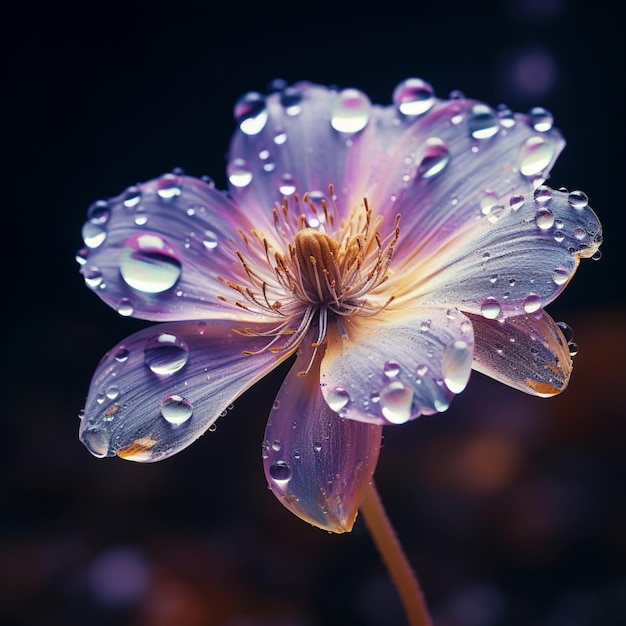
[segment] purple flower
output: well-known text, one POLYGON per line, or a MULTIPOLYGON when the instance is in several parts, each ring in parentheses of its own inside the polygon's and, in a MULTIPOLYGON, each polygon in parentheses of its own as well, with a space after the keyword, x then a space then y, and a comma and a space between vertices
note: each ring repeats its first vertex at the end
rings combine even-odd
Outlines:
POLYGON ((286 359, 296 357, 271 410, 262 449, 266 477, 273 492, 286 507, 310 523, 335 532, 349 531, 377 462, 383 427, 443 411, 466 386, 472 368, 532 395, 551 396, 566 388, 572 366, 567 336, 543 309, 565 288, 583 257, 598 256, 602 229, 583 192, 550 189, 543 184, 564 143, 547 110, 537 108, 522 116, 456 95, 442 101, 422 79, 408 79, 396 87, 391 106, 377 107, 358 89, 339 90, 302 82, 267 95, 247 93, 234 106, 238 125, 228 154, 229 193, 217 190, 212 182, 174 172, 127 189, 121 195, 92 205, 83 232, 86 247, 78 255, 86 284, 121 314, 165 323, 139 331, 106 353, 94 374, 81 423, 80 439, 96 457, 114 456, 150 463, 177 453, 203 434, 243 393, 286 359))

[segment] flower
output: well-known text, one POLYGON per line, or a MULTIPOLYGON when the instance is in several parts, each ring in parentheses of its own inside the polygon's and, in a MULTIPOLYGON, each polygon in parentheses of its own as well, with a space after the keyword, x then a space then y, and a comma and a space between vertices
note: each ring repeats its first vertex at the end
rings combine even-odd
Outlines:
POLYGON ((598 256, 602 229, 583 192, 550 189, 543 184, 564 143, 547 110, 536 108, 524 116, 455 95, 440 100, 426 81, 410 78, 396 87, 390 106, 374 106, 361 90, 328 88, 304 82, 275 88, 271 94, 247 93, 234 106, 239 126, 230 146, 227 169, 229 193, 219 191, 211 180, 192 178, 179 171, 130 187, 117 197, 91 205, 78 258, 86 284, 121 314, 164 323, 137 332, 107 353, 94 373, 80 425, 80 439, 94 455, 152 462, 175 454, 203 434, 249 388, 290 357, 295 359, 272 407, 261 452, 270 489, 288 509, 313 524, 335 532, 350 530, 377 463, 383 427, 443 411, 466 386, 472 368, 533 396, 552 396, 566 387, 572 369, 567 327, 555 323, 543 309, 565 288, 583 257, 598 256))

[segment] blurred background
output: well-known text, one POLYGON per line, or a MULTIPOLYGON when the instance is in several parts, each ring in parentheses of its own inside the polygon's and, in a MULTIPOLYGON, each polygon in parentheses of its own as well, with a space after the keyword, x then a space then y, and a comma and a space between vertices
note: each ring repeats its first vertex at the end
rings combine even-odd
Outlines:
POLYGON ((455 88, 493 105, 503 102, 522 112, 537 104, 550 109, 569 144, 552 173, 551 186, 584 189, 606 228, 602 260, 583 262, 575 280, 548 311, 573 327, 580 350, 569 390, 548 401, 528 397, 475 374, 447 413, 386 431, 376 481, 399 535, 420 577, 437 626, 614 626, 626 622, 626 479, 624 260, 616 240, 624 231, 623 37, 615 3, 598 0, 504 0, 493 2, 332 3, 141 3, 14 3, 2 9, 4 204, 3 406, 0 445, 0 622, 9 626, 375 626, 404 624, 400 604, 361 520, 350 535, 334 536, 308 526, 286 511, 265 487, 260 451, 266 417, 284 371, 279 371, 241 399, 217 429, 174 458, 151 466, 93 458, 77 439, 79 417, 92 373, 103 352, 145 324, 119 317, 84 286, 74 259, 87 206, 178 166, 195 175, 209 174, 224 188, 225 152, 233 129, 232 104, 247 90, 263 91, 275 77, 362 88, 374 102, 389 104, 394 85, 410 75, 427 79, 443 97, 455 88))

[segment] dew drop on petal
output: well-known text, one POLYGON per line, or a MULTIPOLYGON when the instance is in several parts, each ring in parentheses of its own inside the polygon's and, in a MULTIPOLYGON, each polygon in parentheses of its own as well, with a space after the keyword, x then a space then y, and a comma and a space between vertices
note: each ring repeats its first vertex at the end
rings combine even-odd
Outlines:
POLYGON ((278 181, 278 188, 280 193, 285 196, 289 196, 294 194, 296 190, 296 186, 294 177, 291 174, 287 173, 281 176, 278 181))
POLYGON ((160 409, 162 417, 170 424, 178 426, 183 424, 189 420, 192 417, 193 409, 192 405, 189 400, 177 394, 172 394, 162 400, 160 409))
POLYGON ((328 395, 327 402, 329 406, 333 411, 338 412, 342 409, 345 408, 350 401, 350 397, 349 392, 345 389, 341 387, 335 387, 328 395))
POLYGON ((522 145, 519 155, 519 163, 520 171, 523 175, 528 177, 537 175, 544 171, 550 164, 555 154, 555 145, 553 141, 544 137, 538 136, 531 136, 522 145))
POLYGON ((398 84, 393 93, 393 101, 403 115, 412 116, 420 115, 426 112, 432 108, 436 100, 434 90, 430 84, 423 80, 418 78, 409 78, 398 84))
POLYGON ((551 228, 554 224, 555 219, 553 212, 546 208, 542 208, 536 213, 535 220, 537 227, 541 230, 547 230, 551 228))
POLYGON ((489 106, 482 104, 477 104, 472 107, 468 121, 468 125, 471 136, 476 139, 486 139, 494 136, 499 130, 499 125, 497 115, 489 106))
POLYGON ((570 325, 565 322, 557 322, 557 324, 561 330, 565 338, 568 343, 572 342, 574 335, 573 330, 570 325))
POLYGON ((235 158, 227 165, 227 174, 229 182, 234 186, 240 188, 246 187, 252 181, 253 175, 247 162, 241 158, 235 158))
POLYGON ((445 385, 452 393, 457 394, 464 390, 468 382, 471 370, 473 358, 472 352, 466 342, 461 340, 456 340, 453 344, 449 345, 444 353, 442 365, 442 371, 445 385))
POLYGON ((132 208, 138 205, 142 198, 142 193, 140 189, 135 186, 131 186, 126 189, 122 202, 126 208, 132 208))
POLYGON ((280 103, 285 109, 286 114, 290 116, 296 116, 301 112, 302 108, 301 104, 302 100, 302 92, 293 87, 287 87, 280 93, 280 103))
POLYGON ((413 398, 414 395, 412 389, 400 381, 393 381, 387 385, 381 390, 379 400, 382 413, 386 420, 394 424, 401 424, 406 422, 411 418, 413 398))
POLYGON ((160 376, 167 376, 172 375, 180 370, 186 365, 189 355, 189 351, 186 343, 178 337, 170 333, 158 333, 147 342, 144 351, 144 362, 149 369, 154 373, 160 376))
POLYGON ((558 268, 554 270, 552 276, 552 280, 556 285, 560 286, 566 283, 569 277, 569 272, 564 269, 558 268))
POLYGON ((348 133, 355 133, 360 131, 366 126, 369 121, 371 112, 371 103, 368 97, 362 92, 353 88, 349 88, 341 91, 336 97, 332 105, 330 122, 332 127, 339 132, 348 133))
POLYGON ((205 230, 202 241, 203 246, 208 250, 214 250, 218 245, 218 240, 217 235, 213 231, 209 230, 205 230))
POLYGON ((107 236, 107 231, 103 223, 97 220, 92 219, 84 223, 82 230, 82 237, 85 244, 88 248, 93 249, 99 247, 105 240, 107 236))
POLYGON ((280 460, 270 465, 269 472, 271 477, 274 481, 280 485, 284 485, 291 479, 292 475, 292 470, 288 463, 284 461, 280 460))
POLYGON ((541 307, 542 303, 541 296, 536 293, 531 293, 524 299, 523 306, 526 313, 532 313, 538 311, 541 307))
POLYGON ((450 161, 450 151, 445 141, 437 137, 429 137, 425 143, 425 149, 417 170, 417 176, 424 179, 432 178, 443 171, 450 161))
POLYGON ((525 199, 523 195, 515 195, 510 198, 509 203, 510 206, 513 211, 516 211, 520 209, 523 205, 525 201, 525 199))
POLYGON ((383 369, 383 373, 385 377, 390 378, 395 378, 400 374, 401 370, 401 366, 397 362, 393 361, 389 361, 385 363, 383 369))
POLYGON ((84 280, 87 286, 93 289, 97 288, 102 284, 103 278, 102 272, 99 268, 92 266, 93 267, 85 268, 82 273, 84 280))
POLYGON ((570 206, 577 209, 581 209, 585 208, 588 204, 588 199, 587 195, 583 192, 579 190, 576 190, 569 193, 568 198, 568 202, 570 206))
POLYGON ((424 364, 421 364, 417 366, 416 373, 418 377, 422 378, 427 374, 429 370, 428 366, 424 364))
POLYGON ((481 305, 481 313, 485 318, 490 319, 496 319, 500 315, 501 311, 501 307, 498 301, 494 298, 491 297, 484 300, 481 305))
POLYGON ((127 361, 130 355, 129 350, 121 346, 115 350, 115 352, 113 355, 114 359, 119 363, 123 363, 127 361))
POLYGON ((235 104, 234 111, 234 115, 242 132, 247 135, 256 135, 262 131, 268 120, 269 115, 266 104, 265 97, 261 94, 257 92, 249 92, 240 97, 235 104))
POLYGON ((182 268, 181 263, 172 249, 160 236, 153 234, 139 234, 128 239, 125 243, 120 254, 119 265, 120 273, 125 282, 132 288, 145 293, 160 293, 168 290, 176 284, 181 276, 182 268))
POLYGON ((180 177, 177 175, 172 173, 168 173, 159 178, 156 183, 156 194, 163 200, 171 201, 182 194, 182 187, 180 177))
POLYGON ((553 195, 552 189, 546 185, 541 185, 534 191, 534 198, 536 202, 541 204, 545 204, 549 203, 552 199, 553 195))
POLYGON ((528 112, 529 122, 535 131, 540 132, 548 132, 553 126, 554 121, 553 116, 549 111, 542 107, 534 107, 528 112))
POLYGON ((110 436, 106 430, 97 428, 95 429, 88 429, 82 432, 81 436, 81 440, 93 455, 98 458, 102 458, 107 456, 109 452, 110 436))
POLYGON ((126 298, 122 298, 118 304, 116 309, 119 315, 126 317, 132 316, 134 312, 134 307, 130 299, 126 298))

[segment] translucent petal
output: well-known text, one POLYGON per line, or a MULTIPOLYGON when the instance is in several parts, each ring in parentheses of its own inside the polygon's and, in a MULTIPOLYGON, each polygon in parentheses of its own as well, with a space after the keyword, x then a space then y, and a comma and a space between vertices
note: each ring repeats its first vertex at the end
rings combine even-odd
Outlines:
POLYGON ((366 488, 371 480, 377 462, 383 427, 344 419, 330 409, 321 394, 319 384, 319 355, 305 377, 297 375, 309 365, 312 356, 310 342, 304 341, 302 351, 280 389, 267 425, 263 447, 263 463, 269 486, 281 503, 300 518, 316 526, 337 533, 350 531, 366 488))
MULTIPOLYGON (((152 462, 171 456, 190 444, 207 430, 215 421, 242 393, 289 356, 288 352, 278 355, 267 350, 251 355, 246 351, 258 351, 267 344, 267 337, 251 336, 240 333, 247 328, 239 324, 238 331, 230 321, 190 321, 156 325, 134 334, 108 352, 100 363, 92 379, 80 428, 80 439, 96 457, 117 456, 135 461, 152 462)), ((268 328, 256 327, 257 332, 268 328)))
POLYGON ((463 314, 455 310, 416 308, 408 318, 406 310, 400 315, 387 311, 371 318, 351 318, 341 332, 336 328, 330 329, 327 350, 321 365, 322 392, 328 403, 341 415, 352 419, 381 424, 400 424, 424 414, 431 414, 447 410, 454 395, 463 390, 469 378, 472 362, 473 336, 471 323, 463 314))
POLYGON ((117 197, 95 203, 89 210, 89 218, 82 230, 87 252, 81 256, 81 270, 86 282, 104 301, 122 314, 152 320, 196 319, 229 315, 229 310, 217 298, 218 294, 232 297, 232 290, 217 280, 217 276, 234 279, 241 270, 228 239, 240 240, 236 228, 249 229, 250 223, 233 202, 207 182, 182 175, 167 174, 159 178, 130 188, 117 197))
POLYGON ((425 305, 448 307, 453 306, 491 319, 535 312, 556 298, 568 283, 578 266, 581 257, 592 257, 598 250, 602 237, 601 226, 596 216, 579 192, 554 191, 542 185, 530 198, 519 199, 503 208, 496 221, 483 220, 468 228, 448 244, 434 253, 431 259, 415 268, 413 276, 419 277, 410 287, 420 294, 419 302, 425 305))
MULTIPOLYGON (((308 192, 314 202, 319 203, 322 198, 329 200, 329 185, 333 185, 339 195, 361 200, 365 181, 370 168, 376 161, 375 125, 374 121, 376 112, 365 95, 355 90, 337 90, 302 82, 266 96, 248 94, 248 98, 257 102, 255 109, 235 106, 236 115, 240 109, 239 127, 230 144, 227 171, 231 193, 262 227, 271 230, 271 210, 275 202, 308 192), (333 122, 344 106, 347 111, 342 124, 333 122), (250 123, 251 116, 257 123, 250 123)), ((317 219, 304 205, 301 211, 310 219, 317 219)), ((340 203, 339 208, 350 209, 349 203, 340 203)))
POLYGON ((566 388, 572 371, 572 361, 568 348, 567 341, 558 325, 543 310, 534 314, 512 317, 505 320, 490 320, 481 316, 469 315, 474 327, 475 342, 474 359, 474 369, 514 388, 536 396, 547 397, 557 394, 566 388))
POLYGON ((505 115, 474 99, 439 100, 388 147, 388 157, 373 170, 369 188, 374 192, 369 196, 370 206, 384 214, 401 214, 402 235, 397 248, 397 255, 424 258, 435 253, 466 227, 480 220, 494 219, 501 207, 508 207, 511 196, 522 194, 531 198, 533 189, 545 179, 564 145, 561 135, 555 128, 536 130, 530 117, 518 114, 505 115), (530 158, 529 153, 535 156, 535 168, 524 167, 530 158))

